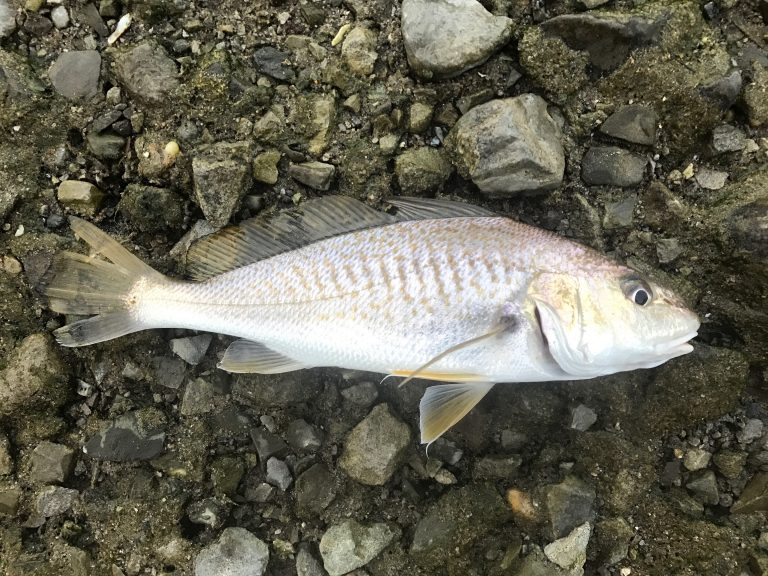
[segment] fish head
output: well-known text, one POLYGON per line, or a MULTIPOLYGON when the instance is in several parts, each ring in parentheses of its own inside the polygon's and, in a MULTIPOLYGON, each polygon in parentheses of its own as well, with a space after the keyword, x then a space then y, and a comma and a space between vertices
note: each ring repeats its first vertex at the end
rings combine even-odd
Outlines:
POLYGON ((694 349, 688 341, 696 336, 700 323, 698 318, 673 292, 646 279, 631 269, 616 265, 580 274, 542 273, 534 281, 529 292, 534 310, 534 316, 550 354, 561 369, 574 378, 587 378, 642 368, 652 368, 694 349))

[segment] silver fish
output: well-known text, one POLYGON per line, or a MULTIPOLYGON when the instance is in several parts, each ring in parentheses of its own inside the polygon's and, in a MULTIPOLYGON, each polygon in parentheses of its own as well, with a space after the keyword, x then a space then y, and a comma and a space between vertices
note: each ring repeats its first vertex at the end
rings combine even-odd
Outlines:
POLYGON ((63 346, 83 346, 150 328, 183 328, 221 333, 241 338, 230 345, 218 367, 231 372, 281 373, 311 367, 334 366, 452 383, 428 388, 420 404, 421 442, 432 442, 462 418, 497 383, 587 379, 622 371, 653 367, 693 350, 688 341, 697 334, 699 319, 672 292, 592 250, 558 236, 469 205, 445 201, 401 198, 390 202, 398 211, 389 215, 346 197, 332 196, 305 203, 298 212, 287 212, 269 221, 255 218, 205 238, 191 248, 187 257, 191 281, 172 280, 149 267, 92 224, 72 217, 71 229, 91 246, 94 256, 64 253, 56 260, 45 289, 54 312, 95 316, 62 327, 54 333, 63 346))

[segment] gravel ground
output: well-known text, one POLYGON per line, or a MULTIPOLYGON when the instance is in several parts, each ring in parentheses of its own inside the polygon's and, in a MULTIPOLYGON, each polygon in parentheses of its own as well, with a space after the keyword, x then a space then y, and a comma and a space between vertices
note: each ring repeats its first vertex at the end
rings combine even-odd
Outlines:
POLYGON ((187 0, 0 0, 0 573, 11 575, 450 575, 768 575, 768 45, 766 0, 483 0, 262 0, 246 2, 187 0), (57 250, 80 249, 65 218, 74 213, 99 224, 160 271, 183 277, 189 244, 226 224, 295 205, 326 192, 353 196, 380 207, 396 194, 460 198, 591 245, 675 287, 704 320, 694 353, 655 369, 572 383, 500 386, 427 454, 417 442, 418 402, 426 384, 416 381, 402 389, 374 374, 320 368, 277 376, 229 375, 214 368, 230 338, 160 329, 83 349, 62 350, 49 335, 65 319, 50 312, 37 287, 57 250))

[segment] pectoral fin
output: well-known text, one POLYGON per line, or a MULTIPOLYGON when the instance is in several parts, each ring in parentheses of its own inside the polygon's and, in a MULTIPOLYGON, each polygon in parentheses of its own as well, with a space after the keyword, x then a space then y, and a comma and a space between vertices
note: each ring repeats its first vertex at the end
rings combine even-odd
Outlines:
POLYGON ((493 383, 479 383, 462 383, 434 386, 427 388, 420 402, 420 419, 421 443, 432 443, 465 416, 493 387, 493 383))
POLYGON ((257 342, 246 340, 236 340, 227 349, 218 367, 226 371, 236 373, 248 373, 275 374, 289 372, 310 367, 285 356, 257 342))

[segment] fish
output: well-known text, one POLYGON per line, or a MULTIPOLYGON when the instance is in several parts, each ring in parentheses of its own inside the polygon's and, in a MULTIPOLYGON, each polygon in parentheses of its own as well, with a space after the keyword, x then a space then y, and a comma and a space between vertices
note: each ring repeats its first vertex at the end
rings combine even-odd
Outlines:
POLYGON ((71 216, 71 231, 90 246, 91 255, 63 251, 56 258, 42 284, 52 312, 85 316, 54 331, 57 342, 66 347, 91 345, 146 329, 177 328, 225 334, 237 338, 229 345, 217 367, 232 373, 276 374, 316 367, 336 367, 404 377, 403 383, 419 378, 442 383, 427 388, 420 402, 420 442, 430 444, 462 419, 498 383, 582 380, 624 371, 651 368, 690 352, 700 324, 697 315, 672 291, 592 249, 561 236, 469 204, 445 200, 398 197, 388 201, 393 212, 381 211, 349 197, 334 195, 310 200, 269 220, 258 216, 200 239, 187 251, 187 279, 170 278, 153 269, 92 223, 71 216))

